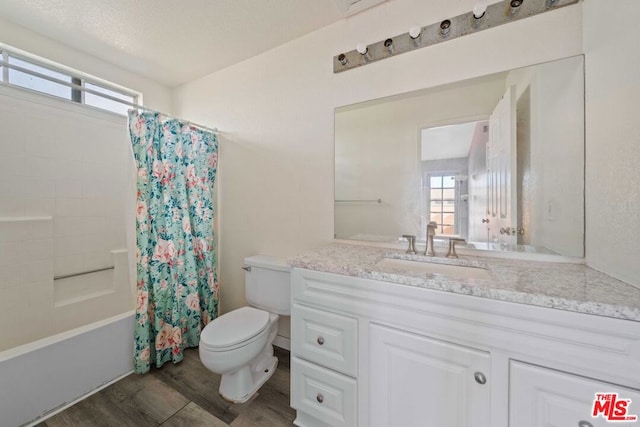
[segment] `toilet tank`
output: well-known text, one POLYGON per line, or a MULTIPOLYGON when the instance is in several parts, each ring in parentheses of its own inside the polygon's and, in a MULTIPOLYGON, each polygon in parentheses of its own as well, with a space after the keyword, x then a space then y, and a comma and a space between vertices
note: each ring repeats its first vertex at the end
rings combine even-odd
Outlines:
POLYGON ((247 301, 252 306, 269 312, 287 316, 290 316, 290 275, 291 267, 287 265, 286 261, 282 259, 270 256, 260 255, 245 258, 244 263, 246 272, 245 275, 245 292, 247 301))

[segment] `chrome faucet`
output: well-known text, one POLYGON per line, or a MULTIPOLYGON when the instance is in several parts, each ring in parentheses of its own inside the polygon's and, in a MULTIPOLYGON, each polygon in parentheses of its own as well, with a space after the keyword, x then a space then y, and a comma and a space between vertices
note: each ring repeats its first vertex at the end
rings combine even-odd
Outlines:
POLYGON ((456 243, 466 243, 465 239, 461 238, 451 237, 449 239, 449 251, 446 256, 448 258, 458 258, 455 248, 456 243))
POLYGON ((433 240, 436 233, 437 223, 432 221, 427 224, 426 242, 426 246, 425 250, 424 255, 429 256, 435 256, 435 253, 433 245, 433 240))
POLYGON ((409 245, 407 250, 406 251, 407 254, 416 254, 415 243, 415 235, 403 235, 402 237, 408 240, 408 245, 409 245))

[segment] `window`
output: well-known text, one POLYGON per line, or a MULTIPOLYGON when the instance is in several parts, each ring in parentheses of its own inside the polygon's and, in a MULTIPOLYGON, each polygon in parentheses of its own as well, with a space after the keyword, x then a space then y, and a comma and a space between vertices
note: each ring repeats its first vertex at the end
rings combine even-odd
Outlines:
POLYGON ((75 73, 64 70, 60 67, 46 64, 36 59, 13 53, 9 49, 0 50, 0 84, 27 89, 73 102, 83 104, 124 115, 130 107, 138 105, 140 94, 124 89, 113 87, 105 83, 101 83, 75 73))
POLYGON ((441 234, 455 234, 456 226, 456 180, 454 175, 438 174, 431 174, 429 180, 430 184, 429 191, 430 196, 429 215, 430 221, 437 222, 437 228, 436 233, 441 234))
MULTIPOLYGON (((116 100, 107 98, 98 94, 87 92, 85 92, 85 99, 84 97, 85 104, 126 115, 130 105, 125 104, 116 100)), ((123 94, 107 88, 87 82, 86 81, 85 88, 86 88, 114 98, 128 102, 130 104, 136 104, 136 96, 123 94)))
MULTIPOLYGON (((71 100, 72 92, 71 87, 42 78, 17 69, 8 68, 8 83, 14 85, 44 93, 66 99, 71 100)), ((9 64, 15 65, 31 71, 69 83, 72 83, 72 77, 28 62, 9 55, 8 60, 9 64)))

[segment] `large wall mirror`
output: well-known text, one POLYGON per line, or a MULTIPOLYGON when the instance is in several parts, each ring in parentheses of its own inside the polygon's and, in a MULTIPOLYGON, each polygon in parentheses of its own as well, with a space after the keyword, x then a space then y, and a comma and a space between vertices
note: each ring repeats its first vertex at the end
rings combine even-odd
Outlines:
POLYGON ((337 108, 335 114, 335 238, 396 243, 404 233, 416 235, 418 241, 424 241, 427 223, 436 222, 438 238, 456 234, 478 249, 530 251, 580 257, 584 256, 584 58, 578 56, 419 91, 337 108))

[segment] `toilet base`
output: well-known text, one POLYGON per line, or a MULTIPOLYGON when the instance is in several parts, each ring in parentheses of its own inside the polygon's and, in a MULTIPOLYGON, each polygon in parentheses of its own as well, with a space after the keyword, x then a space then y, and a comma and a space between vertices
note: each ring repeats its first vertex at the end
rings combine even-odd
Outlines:
POLYGON ((219 392, 223 399, 233 403, 243 403, 249 400, 257 391, 273 374, 276 370, 278 362, 277 357, 273 356, 272 350, 270 355, 263 355, 263 357, 259 357, 256 363, 246 366, 233 373, 225 374, 222 377, 219 392))

